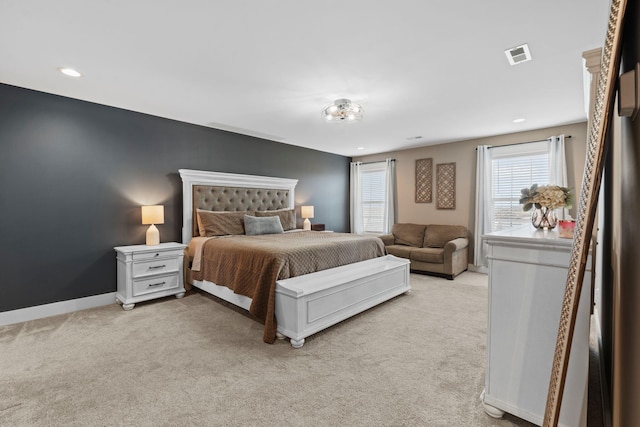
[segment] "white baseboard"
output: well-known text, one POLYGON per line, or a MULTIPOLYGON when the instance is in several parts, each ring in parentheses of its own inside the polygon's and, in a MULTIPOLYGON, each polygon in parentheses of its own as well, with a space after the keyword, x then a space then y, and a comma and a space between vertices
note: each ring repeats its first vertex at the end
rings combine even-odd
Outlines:
POLYGON ((484 266, 477 266, 473 264, 468 264, 468 271, 476 272, 486 274, 488 274, 488 268, 484 266))
POLYGON ((52 316, 116 303, 115 302, 115 292, 52 303, 4 312, 0 312, 0 326, 23 322, 52 316))

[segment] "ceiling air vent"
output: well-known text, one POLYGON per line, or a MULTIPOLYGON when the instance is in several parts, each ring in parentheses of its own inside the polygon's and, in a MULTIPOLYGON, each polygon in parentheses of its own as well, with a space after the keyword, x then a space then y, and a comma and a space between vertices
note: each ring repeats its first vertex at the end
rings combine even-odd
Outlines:
POLYGON ((505 50, 506 55, 510 64, 510 65, 514 65, 531 60, 531 56, 527 43, 522 45, 518 46, 505 50))

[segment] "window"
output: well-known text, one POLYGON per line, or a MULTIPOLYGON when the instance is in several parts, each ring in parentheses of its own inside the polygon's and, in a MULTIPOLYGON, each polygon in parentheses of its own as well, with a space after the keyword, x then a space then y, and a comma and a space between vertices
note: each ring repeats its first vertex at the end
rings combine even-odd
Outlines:
POLYGON ((395 195, 395 159, 387 159, 381 162, 368 163, 352 162, 350 166, 351 170, 350 181, 350 208, 351 232, 358 234, 368 233, 377 234, 384 234, 389 233, 395 221, 396 200, 395 195))
POLYGON ((490 195, 491 215, 491 230, 497 231, 530 222, 531 212, 524 212, 519 202, 521 195, 521 189, 528 187, 535 183, 541 185, 548 184, 550 179, 549 144, 546 140, 538 143, 491 148, 491 191, 490 195))
MULTIPOLYGON (((476 176, 476 188, 474 262, 476 266, 487 266, 486 241, 480 237, 485 234, 525 224, 530 221, 531 212, 524 212, 519 202, 521 190, 534 184, 542 185, 551 184, 568 187, 567 179, 564 135, 558 135, 543 141, 511 144, 502 146, 493 146, 481 145, 477 147, 476 176)), ((562 209, 563 218, 570 213, 566 209, 562 209)))
POLYGON ((366 233, 384 233, 386 191, 385 193, 385 162, 376 163, 366 164, 362 165, 362 201, 363 231, 366 233))

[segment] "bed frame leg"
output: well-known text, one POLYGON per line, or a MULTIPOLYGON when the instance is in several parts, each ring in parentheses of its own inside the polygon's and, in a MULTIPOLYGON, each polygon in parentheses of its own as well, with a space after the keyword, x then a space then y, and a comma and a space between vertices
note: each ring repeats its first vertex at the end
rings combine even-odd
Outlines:
POLYGON ((299 340, 296 340, 292 338, 291 340, 290 338, 290 343, 293 348, 299 348, 303 347, 304 343, 305 343, 305 339, 303 338, 299 340))

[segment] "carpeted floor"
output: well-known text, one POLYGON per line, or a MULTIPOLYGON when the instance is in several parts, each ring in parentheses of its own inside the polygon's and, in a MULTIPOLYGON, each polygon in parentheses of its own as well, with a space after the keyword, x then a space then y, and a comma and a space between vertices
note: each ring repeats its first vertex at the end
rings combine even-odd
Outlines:
POLYGON ((126 313, 117 304, 0 328, 0 426, 176 426, 180 425, 235 426, 533 426, 510 415, 499 421, 484 414, 478 398, 483 388, 486 340, 487 276, 466 271, 454 281, 411 274, 412 293, 401 296, 313 336, 298 351, 282 340, 270 345, 262 343, 262 325, 207 295, 195 291, 181 300, 170 298, 139 304, 126 313))

